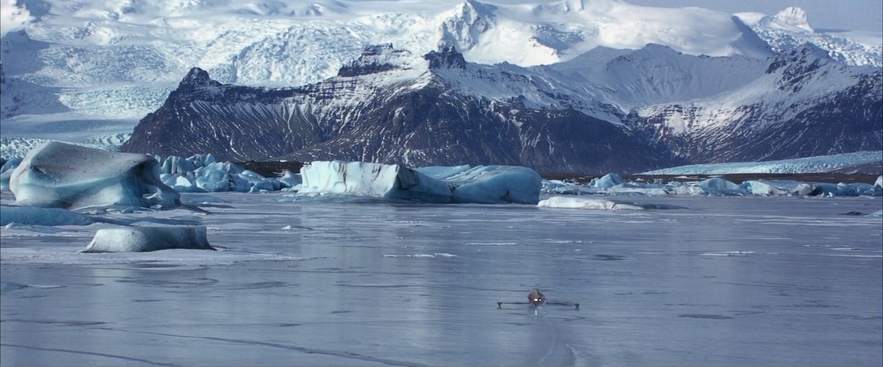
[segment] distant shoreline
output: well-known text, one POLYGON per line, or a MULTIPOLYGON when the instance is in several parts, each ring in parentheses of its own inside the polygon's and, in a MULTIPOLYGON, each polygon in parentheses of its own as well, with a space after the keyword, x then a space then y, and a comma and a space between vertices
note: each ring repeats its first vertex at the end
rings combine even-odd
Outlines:
MULTIPOLYGON (((881 173, 871 173, 881 169, 879 164, 848 172, 807 173, 785 174, 751 173, 727 174, 658 175, 626 174, 619 174, 625 179, 631 181, 652 182, 657 179, 664 182, 675 181, 681 182, 692 181, 699 181, 714 177, 719 177, 735 183, 739 183, 750 180, 782 180, 831 183, 866 183, 873 184, 881 173)), ((266 177, 274 177, 279 176, 286 170, 297 174, 304 163, 294 161, 267 161, 263 162, 250 161, 233 163, 266 177)), ((593 179, 604 175, 561 172, 539 172, 541 177, 548 180, 568 180, 580 183, 587 183, 593 179)))

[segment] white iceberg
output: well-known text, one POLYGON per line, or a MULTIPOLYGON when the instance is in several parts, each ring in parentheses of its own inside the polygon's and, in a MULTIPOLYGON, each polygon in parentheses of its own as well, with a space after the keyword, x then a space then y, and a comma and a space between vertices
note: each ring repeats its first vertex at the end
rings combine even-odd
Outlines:
POLYGON ((387 165, 374 163, 360 162, 326 161, 317 161, 304 165, 301 169, 302 184, 298 195, 333 194, 378 197, 388 199, 409 200, 440 203, 451 203, 453 195, 451 187, 442 181, 431 178, 417 171, 398 165, 387 165))
POLYGON ((26 206, 55 207, 71 209, 112 206, 166 208, 176 207, 180 205, 179 194, 162 182, 159 177, 160 169, 158 162, 149 155, 113 152, 57 142, 48 141, 32 149, 12 173, 9 186, 16 198, 16 203, 26 206))
POLYGON ((206 227, 202 226, 188 226, 186 227, 133 227, 102 229, 98 230, 90 244, 80 252, 87 253, 114 252, 144 252, 173 249, 189 249, 216 250, 207 242, 206 227))
POLYGON ((789 191, 787 183, 764 180, 750 180, 743 182, 740 186, 752 195, 761 196, 781 196, 788 195, 792 190, 796 189, 796 184, 792 186, 789 191))
POLYGON ((5 226, 12 223, 27 225, 53 226, 68 225, 88 225, 93 223, 91 218, 83 214, 65 209, 56 208, 25 207, 4 205, 0 207, 0 225, 5 226))

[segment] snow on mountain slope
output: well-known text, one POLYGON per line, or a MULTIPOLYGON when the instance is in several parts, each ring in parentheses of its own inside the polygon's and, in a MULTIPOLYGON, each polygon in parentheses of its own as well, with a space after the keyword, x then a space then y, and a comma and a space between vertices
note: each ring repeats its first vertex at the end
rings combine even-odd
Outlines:
POLYGON ((650 43, 668 46, 685 53, 696 55, 722 56, 764 53, 765 45, 742 41, 747 35, 729 14, 698 8, 671 9, 636 6, 617 0, 568 0, 538 5, 496 6, 468 0, 456 8, 442 24, 442 42, 446 45, 456 45, 469 61, 490 64, 506 61, 524 66, 555 63, 575 57, 596 47, 603 46, 618 49, 639 49, 650 43))
MULTIPOLYGON (((615 0, 564 1, 533 5, 494 5, 471 0, 464 2, 452 0, 433 2, 389 1, 283 1, 279 0, 223 1, 177 0, 102 2, 78 0, 27 0, 22 2, 35 20, 25 25, 22 33, 13 32, 3 38, 2 58, 7 79, 28 82, 9 91, 24 101, 34 94, 72 111, 96 118, 139 118, 157 107, 183 74, 194 65, 208 71, 220 82, 266 86, 291 86, 317 82, 334 75, 343 63, 358 56, 365 44, 392 43, 419 56, 445 45, 457 47, 468 61, 484 63, 508 62, 523 66, 564 62, 599 46, 620 49, 639 49, 649 43, 662 44, 689 55, 746 55, 760 59, 770 55, 767 45, 742 21, 727 14, 697 8, 671 9, 642 7, 615 0)), ((56 113, 54 109, 8 107, 14 102, 3 99, 3 116, 56 113)))
POLYGON ((608 101, 626 112, 632 108, 664 103, 687 101, 712 96, 741 87, 763 75, 765 65, 763 61, 742 56, 724 57, 699 57, 683 54, 665 46, 651 44, 636 51, 616 50, 604 47, 597 48, 571 60, 553 65, 539 68, 540 72, 549 77, 594 90, 593 97, 608 101))
MULTIPOLYGON (((729 90, 720 95, 716 95, 683 104, 693 111, 690 120, 683 120, 683 116, 671 115, 667 123, 673 134, 690 134, 702 129, 726 124, 745 115, 744 106, 759 103, 764 105, 752 113, 751 128, 761 129, 784 120, 788 120, 806 108, 810 108, 820 100, 831 97, 835 93, 855 86, 859 78, 868 78, 872 84, 875 77, 879 78, 882 72, 872 67, 852 67, 835 62, 828 56, 826 52, 811 44, 807 44, 802 47, 776 56, 766 62, 765 72, 739 87, 729 90), (817 72, 820 68, 825 71, 817 72)), ((640 108, 638 111, 641 116, 648 116, 670 107, 662 104, 640 108)), ((881 93, 879 80, 867 93, 871 96, 881 93)))
POLYGON ((661 104, 637 109, 638 129, 647 128, 653 131, 653 139, 677 147, 679 156, 700 158, 712 162, 746 161, 796 158, 815 155, 826 155, 861 150, 879 150, 883 145, 883 132, 880 127, 883 110, 883 70, 870 66, 849 66, 832 60, 825 51, 811 44, 806 44, 799 48, 783 52, 767 60, 764 74, 741 87, 715 96, 681 103, 661 104))
MULTIPOLYGON (((498 68, 479 66, 440 69, 449 86, 461 92, 486 95, 489 101, 517 102, 528 108, 572 109, 615 124, 621 122, 631 108, 703 99, 743 87, 755 81, 763 70, 759 64, 774 51, 797 47, 805 40, 824 48, 836 62, 880 65, 877 35, 813 31, 805 15, 797 8, 771 17, 761 14, 731 15, 698 8, 670 9, 635 6, 619 0, 574 0, 518 5, 449 0, 435 2, 316 0, 174 0, 105 2, 86 0, 21 0, 32 21, 2 37, 3 90, 0 103, 4 139, 76 136, 62 140, 88 144, 92 139, 131 132, 136 120, 157 109, 187 71, 197 65, 222 83, 279 88, 319 82, 336 75, 369 44, 391 43, 408 52, 420 63, 420 56, 451 45, 468 61, 486 63, 510 62, 498 68), (694 55, 733 56, 696 59, 694 55), (663 45, 643 48, 649 43, 663 45)), ((433 79, 421 77, 420 65, 400 65, 395 73, 376 74, 374 84, 407 90, 424 86, 433 79)), ((339 87, 325 93, 375 93, 377 89, 352 91, 339 87)), ((353 104, 352 95, 342 95, 332 103, 353 104)))
POLYGON ((828 31, 816 30, 811 26, 807 15, 802 9, 795 7, 788 7, 772 17, 757 13, 740 13, 735 16, 750 26, 752 30, 776 52, 798 47, 806 43, 810 43, 826 51, 831 58, 840 62, 850 65, 870 65, 878 67, 883 66, 883 32, 864 32, 828 31))

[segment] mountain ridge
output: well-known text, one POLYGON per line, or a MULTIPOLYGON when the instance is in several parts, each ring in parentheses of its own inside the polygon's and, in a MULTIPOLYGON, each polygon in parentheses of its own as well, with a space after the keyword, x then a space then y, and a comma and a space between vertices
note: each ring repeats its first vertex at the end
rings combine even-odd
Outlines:
MULTIPOLYGON (((881 149, 883 137, 875 123, 880 117, 881 81, 871 68, 857 68, 836 63, 814 45, 776 55, 763 63, 745 61, 733 67, 757 79, 725 88, 715 96, 690 102, 674 101, 641 108, 624 108, 615 102, 615 92, 589 81, 565 82, 550 77, 550 67, 524 68, 510 64, 484 65, 465 62, 453 46, 418 57, 388 45, 366 47, 362 56, 349 65, 360 65, 361 73, 347 72, 318 83, 292 88, 257 88, 206 81, 207 72, 195 69, 183 79, 199 81, 186 84, 171 94, 162 108, 141 121, 123 150, 168 155, 211 153, 220 159, 243 160, 288 159, 302 161, 337 159, 415 165, 498 164, 524 165, 543 171, 570 172, 634 172, 679 164, 793 158, 822 151, 830 153, 881 149), (764 90, 757 98, 744 100, 733 108, 711 109, 757 89, 764 90), (779 147, 767 137, 786 134, 779 147), (769 106, 762 104, 777 97, 782 105, 769 106), (840 137, 828 143, 821 142, 839 131, 840 137), (759 118, 766 115, 788 118, 759 118), (790 107, 805 104, 800 110, 790 107)), ((640 70, 645 63, 615 63, 621 57, 661 57, 680 71, 732 60, 682 55, 666 47, 654 46, 612 57, 602 56, 619 67, 640 70)), ((658 85, 684 86, 699 85, 693 95, 705 90, 703 84, 682 77, 688 72, 654 73, 658 85)))

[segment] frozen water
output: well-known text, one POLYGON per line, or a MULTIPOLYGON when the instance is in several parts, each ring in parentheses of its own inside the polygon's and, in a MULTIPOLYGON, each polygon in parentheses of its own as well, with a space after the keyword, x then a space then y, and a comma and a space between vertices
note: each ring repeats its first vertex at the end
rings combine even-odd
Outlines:
POLYGON ((24 225, 56 226, 61 225, 87 225, 92 224, 92 220, 86 215, 65 209, 57 208, 23 207, 17 206, 5 205, 0 207, 0 225, 4 226, 13 223, 24 225))
MULTIPOLYGON (((374 201, 280 202, 286 193, 249 193, 182 194, 185 202, 200 203, 209 214, 181 210, 103 214, 111 221, 166 222, 171 225, 204 225, 215 251, 171 250, 143 253, 78 253, 107 222, 83 226, 57 226, 58 233, 37 232, 25 227, 3 228, 0 234, 0 298, 0 364, 4 365, 397 365, 877 365, 883 356, 883 234, 880 216, 841 215, 848 212, 875 213, 883 204, 880 197, 765 197, 699 196, 629 197, 635 204, 677 204, 682 210, 546 210, 529 205, 428 204, 374 201), (550 301, 581 302, 580 311, 568 307, 507 305, 497 310, 498 301, 521 301, 533 287, 540 288, 550 301)), ((1 193, 2 205, 12 201, 8 192, 1 193)))
POLYGON ((161 182, 159 178, 159 167, 157 161, 147 155, 127 153, 118 153, 51 141, 42 144, 29 152, 11 174, 9 188, 15 194, 17 203, 29 206, 54 207, 73 209, 91 207, 125 206, 138 208, 155 206, 168 208, 180 205, 178 193, 161 182))

